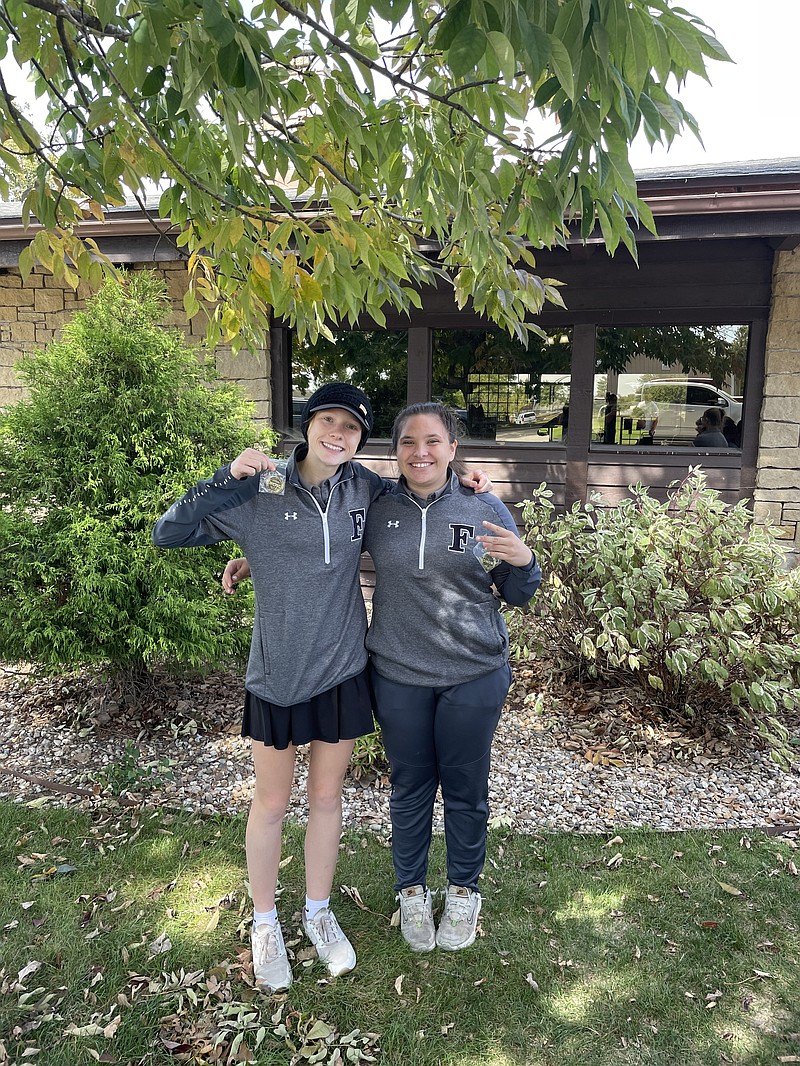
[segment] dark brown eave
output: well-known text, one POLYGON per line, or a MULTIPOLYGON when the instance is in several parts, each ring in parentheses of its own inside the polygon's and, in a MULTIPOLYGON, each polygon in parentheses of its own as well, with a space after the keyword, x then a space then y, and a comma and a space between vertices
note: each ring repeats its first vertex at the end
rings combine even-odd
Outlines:
POLYGON ((780 189, 735 191, 690 191, 674 194, 652 194, 640 189, 640 194, 656 216, 669 215, 693 215, 710 212, 719 214, 734 213, 768 213, 790 211, 800 211, 800 183, 795 183, 792 188, 780 189))
MULTIPOLYGON (((77 233, 82 237, 103 238, 121 236, 139 237, 144 236, 160 236, 171 232, 177 234, 180 229, 167 220, 149 218, 140 212, 123 216, 111 215, 103 222, 93 219, 78 223, 75 228, 77 233)), ((0 240, 7 241, 21 240, 30 241, 42 227, 36 222, 24 227, 20 219, 0 219, 0 240)))
MULTIPOLYGON (((800 160, 777 160, 723 165, 720 170, 708 165, 637 174, 638 192, 656 217, 660 239, 712 239, 742 236, 760 236, 773 242, 793 241, 800 233, 800 160)), ((110 210, 104 223, 90 217, 75 227, 80 236, 115 242, 123 239, 161 241, 165 235, 178 233, 177 227, 137 208, 122 208, 110 210)), ((0 242, 29 242, 41 227, 36 222, 26 228, 9 203, 0 214, 0 242)), ((576 225, 568 244, 584 243, 595 244, 602 239, 598 231, 585 242, 581 240, 576 225)), ((636 240, 652 240, 653 236, 640 228, 636 240)), ((313 217, 298 204, 299 214, 313 217)))

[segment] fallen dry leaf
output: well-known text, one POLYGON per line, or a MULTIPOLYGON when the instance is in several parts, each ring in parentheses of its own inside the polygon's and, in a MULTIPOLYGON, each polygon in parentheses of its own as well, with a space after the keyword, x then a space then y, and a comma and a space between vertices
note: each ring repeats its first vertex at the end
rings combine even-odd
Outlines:
POLYGON ((220 918, 220 912, 219 908, 215 907, 212 912, 204 928, 203 932, 209 932, 213 930, 218 926, 220 918))
POLYGON ((736 896, 741 896, 743 895, 742 891, 735 887, 727 883, 718 881, 717 883, 722 890, 731 895, 736 896))
POLYGON ((404 978, 404 975, 399 975, 396 979, 394 983, 394 987, 397 994, 400 995, 402 994, 402 986, 404 978))
POLYGON ((364 903, 359 891, 357 887, 353 886, 341 885, 340 890, 342 894, 346 895, 361 909, 368 912, 369 908, 364 903))
POLYGON ((40 961, 32 960, 18 972, 17 981, 19 984, 23 984, 25 979, 32 974, 39 970, 42 964, 40 961))
POLYGON ((103 1030, 103 1036, 107 1039, 113 1038, 122 1021, 122 1015, 118 1015, 108 1023, 103 1030))
POLYGON ((90 1023, 80 1027, 71 1022, 64 1031, 65 1036, 83 1037, 96 1036, 104 1036, 104 1028, 96 1023, 90 1023))
POLYGON ((166 933, 161 933, 149 946, 149 951, 150 957, 170 951, 172 947, 172 943, 166 933))

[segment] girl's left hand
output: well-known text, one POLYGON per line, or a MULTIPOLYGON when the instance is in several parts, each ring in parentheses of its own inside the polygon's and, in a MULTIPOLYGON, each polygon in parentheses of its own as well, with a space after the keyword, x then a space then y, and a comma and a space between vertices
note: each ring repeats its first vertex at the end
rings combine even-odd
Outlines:
POLYGON ((523 542, 519 536, 504 527, 484 520, 482 524, 489 532, 476 538, 492 556, 511 565, 523 567, 529 566, 533 558, 533 554, 530 548, 523 542))

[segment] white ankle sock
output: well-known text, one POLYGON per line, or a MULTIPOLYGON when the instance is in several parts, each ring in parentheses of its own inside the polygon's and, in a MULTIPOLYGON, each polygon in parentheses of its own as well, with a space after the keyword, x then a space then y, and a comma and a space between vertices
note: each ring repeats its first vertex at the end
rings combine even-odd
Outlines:
POLYGON ((320 901, 311 900, 307 895, 305 906, 305 914, 308 920, 313 919, 316 914, 321 910, 329 907, 330 897, 320 901))
POLYGON ((253 928, 261 924, 268 924, 275 925, 278 921, 277 909, 275 905, 271 910, 266 912, 259 912, 254 909, 253 916, 253 928))

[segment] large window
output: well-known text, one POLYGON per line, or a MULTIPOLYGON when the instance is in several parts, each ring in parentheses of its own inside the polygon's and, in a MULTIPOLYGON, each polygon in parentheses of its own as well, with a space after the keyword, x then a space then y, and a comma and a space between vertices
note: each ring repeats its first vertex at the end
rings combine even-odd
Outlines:
POLYGON ((438 329, 433 331, 432 398, 447 403, 459 412, 468 439, 524 443, 562 442, 566 436, 569 413, 571 346, 570 330, 554 331, 541 338, 532 334, 527 348, 500 330, 438 329))
POLYGON ((406 403, 407 389, 408 343, 406 331, 342 331, 335 331, 333 342, 322 337, 314 345, 293 338, 291 368, 293 414, 292 425, 299 432, 300 416, 306 397, 318 386, 333 381, 349 381, 363 390, 370 398, 375 416, 374 437, 389 437, 395 416, 406 403))
POLYGON ((702 449, 736 448, 740 447, 748 327, 743 325, 685 326, 598 329, 594 391, 592 439, 595 443, 628 446, 695 446, 702 449))

